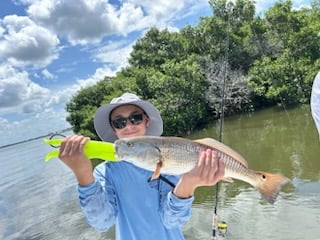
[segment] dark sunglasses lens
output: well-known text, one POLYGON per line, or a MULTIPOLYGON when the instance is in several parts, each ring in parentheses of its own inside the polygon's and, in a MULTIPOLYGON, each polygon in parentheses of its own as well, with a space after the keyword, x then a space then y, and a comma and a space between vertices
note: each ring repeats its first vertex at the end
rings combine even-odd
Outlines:
POLYGON ((127 123, 127 119, 123 118, 120 118, 116 119, 111 122, 114 127, 118 129, 121 129, 125 127, 127 123))
POLYGON ((114 128, 119 129, 123 129, 127 124, 127 120, 128 120, 134 125, 139 125, 143 120, 143 113, 135 113, 126 118, 118 118, 114 120, 111 121, 111 125, 112 124, 114 128))
POLYGON ((134 114, 133 114, 128 118, 132 124, 136 125, 140 124, 143 120, 143 114, 141 113, 136 113, 134 114))

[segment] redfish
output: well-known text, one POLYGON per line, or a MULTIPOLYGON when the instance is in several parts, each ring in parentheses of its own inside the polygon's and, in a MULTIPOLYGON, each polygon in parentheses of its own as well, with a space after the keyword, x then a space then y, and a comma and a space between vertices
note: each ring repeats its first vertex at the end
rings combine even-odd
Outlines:
POLYGON ((164 174, 175 175, 180 175, 190 171, 195 167, 199 158, 199 153, 208 148, 216 151, 218 157, 223 159, 225 164, 225 172, 224 179, 236 179, 241 180, 250 184, 254 187, 261 193, 262 197, 270 203, 274 203, 283 185, 290 180, 284 176, 265 172, 252 170, 248 168, 248 163, 240 154, 224 144, 212 138, 208 138, 193 140, 176 137, 159 137, 144 136, 140 137, 133 137, 120 139, 115 142, 115 149, 118 159, 127 161, 137 166, 154 172, 159 164, 161 167, 160 172, 164 174))

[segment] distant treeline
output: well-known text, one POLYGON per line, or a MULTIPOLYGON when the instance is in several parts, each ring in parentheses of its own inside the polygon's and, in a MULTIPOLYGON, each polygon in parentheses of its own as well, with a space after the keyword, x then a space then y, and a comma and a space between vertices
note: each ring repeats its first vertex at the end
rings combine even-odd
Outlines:
POLYGON ((186 135, 220 117, 223 88, 225 91, 225 101, 224 114, 228 115, 255 110, 275 105, 292 106, 309 103, 311 88, 313 80, 320 67, 320 1, 312 1, 311 8, 293 9, 291 1, 280 1, 270 8, 262 16, 257 15, 255 9, 255 1, 239 0, 234 2, 223 0, 209 0, 212 11, 212 16, 201 17, 197 26, 188 26, 177 32, 152 28, 145 35, 136 42, 131 53, 128 66, 120 71, 113 77, 106 77, 95 85, 81 90, 67 103, 66 109, 69 113, 67 120, 73 127, 74 132, 89 136, 93 139, 98 139, 95 133, 93 125, 93 115, 98 106, 125 92, 134 92, 143 98, 152 102, 159 110, 164 120, 164 135, 186 135))

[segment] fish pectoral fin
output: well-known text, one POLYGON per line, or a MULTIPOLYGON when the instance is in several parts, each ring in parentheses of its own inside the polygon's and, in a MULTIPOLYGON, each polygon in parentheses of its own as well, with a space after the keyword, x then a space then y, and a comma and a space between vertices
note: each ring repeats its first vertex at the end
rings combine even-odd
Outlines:
POLYGON ((154 171, 151 177, 151 180, 155 180, 155 179, 159 178, 162 166, 162 162, 160 162, 162 161, 158 162, 154 171))
POLYGON ((235 181, 230 177, 223 177, 221 180, 227 182, 232 183, 235 181))

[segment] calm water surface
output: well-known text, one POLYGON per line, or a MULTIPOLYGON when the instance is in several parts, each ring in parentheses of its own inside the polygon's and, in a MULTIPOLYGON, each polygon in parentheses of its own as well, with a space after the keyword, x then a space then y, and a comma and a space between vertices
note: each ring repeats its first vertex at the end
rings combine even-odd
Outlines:
MULTIPOLYGON (((270 240, 289 240, 299 239, 320 240, 320 141, 308 107, 301 108, 289 110, 269 109, 250 115, 244 115, 226 119, 224 123, 223 142, 237 151, 245 157, 252 169, 284 174, 291 179, 291 183, 286 185, 283 189, 274 205, 270 205, 261 199, 258 192, 246 183, 238 181, 220 184, 218 208, 219 219, 228 222, 228 239, 241 240, 255 239, 270 240)), ((114 239, 114 229, 106 233, 99 233, 87 225, 80 210, 77 198, 76 181, 69 169, 56 159, 47 163, 43 161, 44 155, 52 149, 39 140, 0 149, 0 239, 73 239, 114 239)), ((213 205, 215 198, 215 187, 203 187, 197 190, 191 220, 184 226, 185 239, 210 239, 213 205)), ((190 138, 211 137, 218 138, 218 126, 214 125, 197 133, 190 138)))

